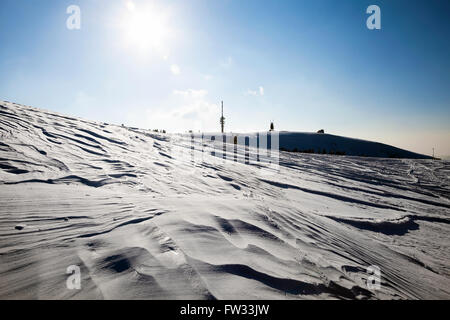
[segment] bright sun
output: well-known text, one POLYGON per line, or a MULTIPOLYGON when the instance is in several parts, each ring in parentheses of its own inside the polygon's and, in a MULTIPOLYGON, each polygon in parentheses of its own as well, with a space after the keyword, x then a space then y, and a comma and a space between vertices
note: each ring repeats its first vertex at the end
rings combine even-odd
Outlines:
POLYGON ((167 14, 164 10, 153 5, 147 5, 141 8, 136 6, 133 1, 127 1, 127 10, 122 20, 121 26, 123 31, 124 40, 127 46, 142 53, 149 53, 150 51, 154 51, 164 56, 167 54, 167 48, 170 32, 170 31, 167 21, 167 14))

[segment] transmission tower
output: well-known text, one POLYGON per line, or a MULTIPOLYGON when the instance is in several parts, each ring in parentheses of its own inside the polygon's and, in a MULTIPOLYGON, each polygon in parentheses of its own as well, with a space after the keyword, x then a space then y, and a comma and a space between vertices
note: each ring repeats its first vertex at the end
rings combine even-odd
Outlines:
POLYGON ((222 114, 220 118, 221 130, 222 133, 224 133, 225 116, 224 118, 223 114, 223 100, 222 102, 222 114))

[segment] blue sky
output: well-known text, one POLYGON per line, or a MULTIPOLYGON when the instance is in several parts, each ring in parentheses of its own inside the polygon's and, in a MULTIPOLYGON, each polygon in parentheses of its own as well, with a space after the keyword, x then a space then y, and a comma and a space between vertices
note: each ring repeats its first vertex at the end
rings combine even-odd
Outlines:
POLYGON ((277 130, 314 131, 323 128, 326 132, 388 143, 415 151, 430 154, 434 146, 438 155, 450 155, 450 18, 450 2, 445 0, 416 1, 298 0, 265 1, 247 0, 131 1, 109 0, 54 1, 46 0, 1 0, 0 8, 0 99, 11 101, 98 121, 183 132, 188 129, 207 131, 219 131, 220 100, 224 100, 227 131, 242 132, 268 129, 270 120, 274 120, 277 130), (366 26, 366 8, 374 3, 381 8, 381 30, 369 30, 366 26), (72 4, 81 8, 81 30, 70 30, 66 27, 67 9, 72 4))

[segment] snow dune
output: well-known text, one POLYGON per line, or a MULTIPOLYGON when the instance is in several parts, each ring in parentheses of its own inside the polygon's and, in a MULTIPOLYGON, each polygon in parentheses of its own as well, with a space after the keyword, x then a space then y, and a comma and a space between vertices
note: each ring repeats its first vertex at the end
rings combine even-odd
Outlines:
MULTIPOLYGON (((176 136, 159 134, 144 130, 82 120, 0 100, 0 298, 61 299, 327 299, 450 299, 450 163, 443 161, 354 157, 280 152, 279 168, 271 174, 261 174, 265 163, 247 164, 233 160, 247 155, 242 153, 225 160, 211 154, 215 147, 211 141, 195 147, 176 136), (68 290, 66 268, 74 264, 81 268, 81 290, 68 290), (380 289, 367 287, 368 266, 378 266, 382 272, 380 289)), ((245 153, 256 152, 250 148, 245 153)))

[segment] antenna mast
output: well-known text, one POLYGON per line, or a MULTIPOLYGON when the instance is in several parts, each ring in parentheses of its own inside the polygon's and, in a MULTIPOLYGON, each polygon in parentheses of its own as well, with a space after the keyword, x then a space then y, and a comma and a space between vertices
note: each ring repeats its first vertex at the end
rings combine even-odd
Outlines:
POLYGON ((220 120, 221 128, 221 132, 224 133, 224 129, 225 119, 223 115, 223 101, 221 102, 222 106, 222 114, 220 120))

